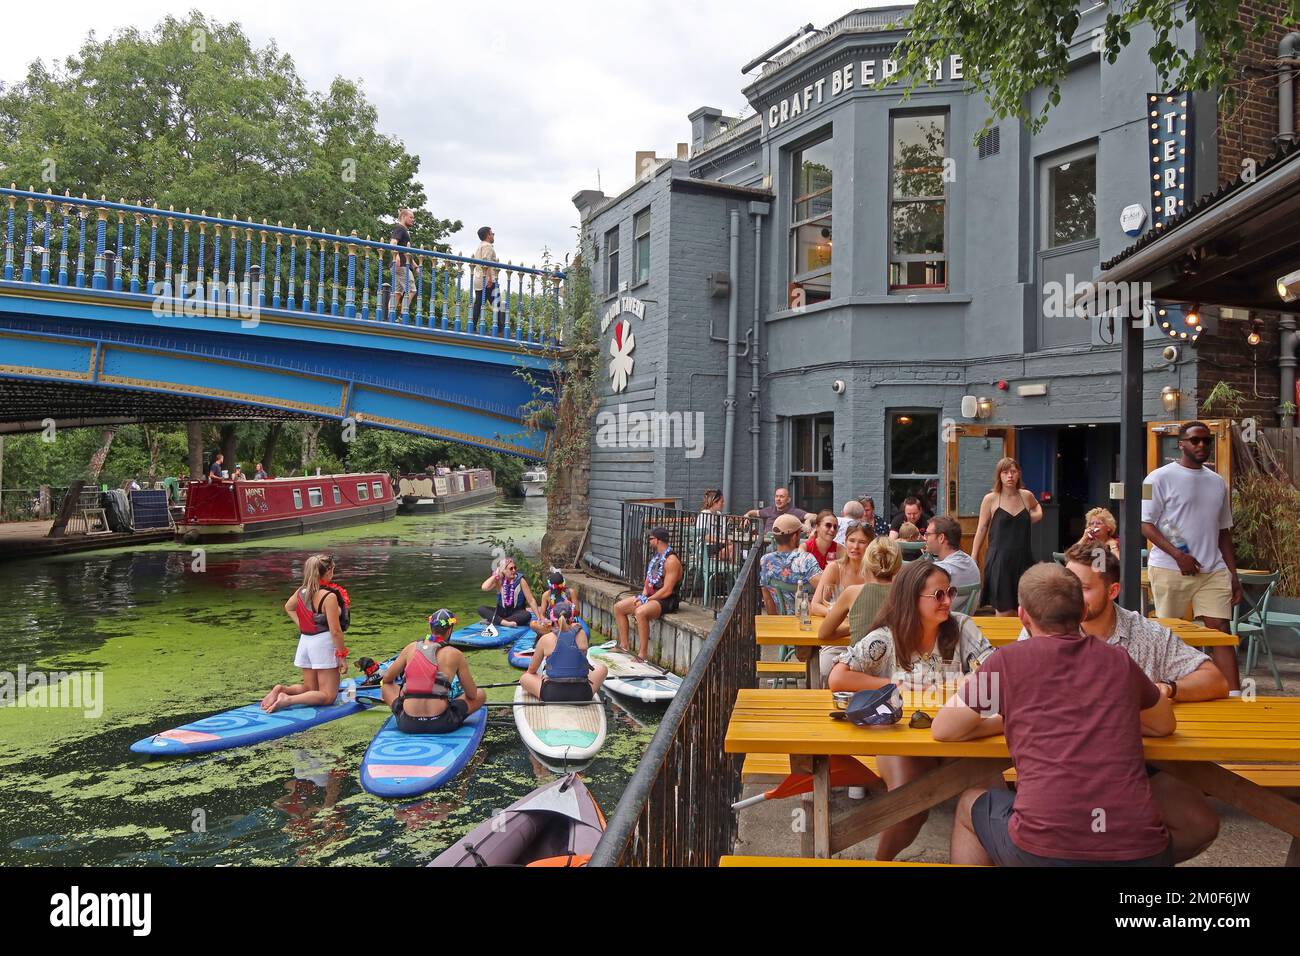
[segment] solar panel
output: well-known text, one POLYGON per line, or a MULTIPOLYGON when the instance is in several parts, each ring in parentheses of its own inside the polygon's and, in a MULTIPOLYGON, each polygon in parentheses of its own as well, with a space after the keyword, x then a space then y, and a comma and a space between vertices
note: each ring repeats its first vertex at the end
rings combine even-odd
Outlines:
POLYGON ((166 491, 132 491, 130 495, 133 517, 133 526, 135 530, 151 530, 168 528, 172 526, 166 491))

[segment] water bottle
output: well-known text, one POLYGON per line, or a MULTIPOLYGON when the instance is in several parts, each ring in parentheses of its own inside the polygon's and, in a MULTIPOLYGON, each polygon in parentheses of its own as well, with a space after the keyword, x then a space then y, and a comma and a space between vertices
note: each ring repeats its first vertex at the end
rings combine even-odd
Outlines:
POLYGON ((803 582, 799 582, 795 596, 795 612, 798 618, 800 631, 812 631, 810 608, 810 599, 805 589, 803 582))
POLYGON ((345 698, 348 703, 355 703, 357 699, 357 694, 356 681, 353 679, 348 679, 345 683, 344 690, 345 698))
POLYGON ((1159 526, 1162 533, 1166 538, 1177 550, 1190 554, 1190 549, 1179 528, 1171 522, 1166 521, 1159 526))

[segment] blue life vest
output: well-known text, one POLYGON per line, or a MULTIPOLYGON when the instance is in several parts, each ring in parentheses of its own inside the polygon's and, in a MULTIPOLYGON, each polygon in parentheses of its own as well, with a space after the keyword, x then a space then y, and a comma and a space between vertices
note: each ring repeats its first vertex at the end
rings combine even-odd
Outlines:
POLYGON ((577 645, 578 630, 571 630, 557 633, 555 648, 547 658, 546 667, 546 679, 567 682, 587 681, 590 668, 584 652, 577 645))

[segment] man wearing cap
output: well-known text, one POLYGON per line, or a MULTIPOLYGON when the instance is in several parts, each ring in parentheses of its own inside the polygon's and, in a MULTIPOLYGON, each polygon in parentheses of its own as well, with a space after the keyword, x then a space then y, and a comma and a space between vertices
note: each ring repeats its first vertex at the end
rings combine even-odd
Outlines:
POLYGON ((785 488, 777 488, 774 493, 774 505, 760 509, 751 509, 743 517, 763 519, 763 534, 769 533, 773 530, 776 519, 783 515, 793 515, 802 523, 809 517, 807 512, 792 505, 789 491, 785 488))
POLYGON ((624 598, 614 605, 614 613, 618 634, 619 647, 629 650, 629 617, 635 615, 638 631, 638 656, 644 659, 648 653, 649 639, 649 625, 651 621, 677 610, 680 603, 678 589, 683 577, 683 564, 669 545, 669 533, 664 527, 651 528, 648 542, 651 554, 642 591, 639 595, 624 598))
POLYGON ((792 514, 782 514, 773 521, 772 530, 775 550, 762 558, 760 564, 759 582, 763 589, 765 613, 787 615, 795 613, 794 594, 783 590, 775 590, 774 584, 788 585, 792 589, 804 582, 810 599, 816 588, 821 574, 821 568, 813 554, 798 550, 802 525, 801 520, 792 514))
POLYGON ((381 692, 383 700, 392 710, 398 729, 404 733, 437 734, 449 733, 461 727, 469 715, 483 707, 486 701, 486 692, 475 685, 464 653, 447 644, 457 620, 448 609, 440 609, 429 617, 430 636, 407 645, 384 675, 381 692), (463 693, 453 698, 452 684, 458 677, 463 693), (400 689, 396 682, 404 673, 405 681, 400 689))

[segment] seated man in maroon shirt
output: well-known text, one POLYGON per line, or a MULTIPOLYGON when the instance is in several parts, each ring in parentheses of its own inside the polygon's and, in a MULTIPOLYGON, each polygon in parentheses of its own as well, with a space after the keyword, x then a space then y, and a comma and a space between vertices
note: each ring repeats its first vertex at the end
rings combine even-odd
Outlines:
POLYGON ((1141 737, 1171 735, 1176 727, 1172 704, 1122 648, 1098 641, 1080 632, 1085 602, 1079 578, 1056 564, 1038 564, 1025 573, 1019 583, 1019 615, 1031 638, 997 650, 940 710, 931 729, 936 740, 957 741, 1004 734, 1017 772, 1017 789, 968 790, 959 798, 951 843, 951 863, 961 865, 1042 866, 1172 866, 1172 842, 1150 788, 1141 737))

